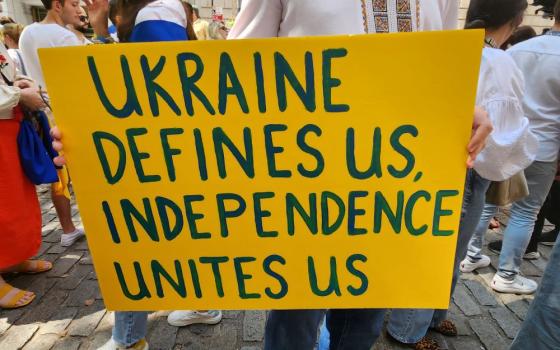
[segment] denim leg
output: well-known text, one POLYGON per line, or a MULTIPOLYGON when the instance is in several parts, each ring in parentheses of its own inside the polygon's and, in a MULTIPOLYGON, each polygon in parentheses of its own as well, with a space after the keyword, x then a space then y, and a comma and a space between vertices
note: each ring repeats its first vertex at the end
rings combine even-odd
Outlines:
MULTIPOLYGON (((486 193, 490 185, 490 181, 485 179, 480 176, 473 170, 469 171, 470 180, 466 186, 462 209, 462 214, 457 241, 456 252, 453 269, 453 275, 451 287, 451 295, 453 295, 455 288, 460 276, 460 263, 466 257, 468 246, 474 232, 478 226, 485 206, 486 193)), ((435 327, 447 318, 447 309, 440 309, 434 311, 434 316, 431 323, 431 327, 435 327)))
MULTIPOLYGON (((473 170, 469 170, 467 174, 461 214, 461 220, 459 228, 451 289, 451 295, 452 295, 460 273, 459 267, 460 263, 465 257, 468 245, 474 231, 478 225, 484 207, 486 192, 490 183, 488 180, 482 178, 473 170)), ((411 344, 418 342, 425 336, 430 326, 434 327, 447 318, 447 310, 419 309, 403 309, 392 311, 387 329, 391 336, 404 343, 411 344)))
POLYGON ((330 310, 327 314, 327 327, 330 333, 330 350, 370 350, 379 336, 381 332, 386 311, 385 309, 343 309, 341 310, 330 310))
POLYGON ((146 337, 147 331, 147 324, 148 312, 115 312, 115 323, 113 329, 112 336, 115 342, 124 347, 128 347, 133 345, 146 337))
POLYGON ((539 350, 560 349, 560 247, 560 243, 557 241, 550 260, 544 274, 540 287, 530 308, 527 316, 521 328, 510 349, 511 350, 539 350))
POLYGON ((482 256, 482 249, 483 245, 484 237, 488 229, 489 224, 491 220, 495 215, 499 207, 489 204, 485 204, 483 212, 481 218, 477 227, 468 245, 468 249, 467 256, 471 262, 476 262, 480 260, 482 256))
POLYGON ((401 343, 410 344, 414 344, 420 341, 426 334, 429 328, 434 315, 434 309, 393 309, 391 313, 387 327, 387 330, 390 335, 401 343))
POLYGON ((518 274, 522 262, 522 258, 529 242, 537 216, 550 190, 556 171, 557 162, 543 162, 535 161, 525 170, 525 174, 530 194, 525 198, 514 203, 511 209, 511 216, 507 227, 504 233, 504 238, 499 263, 498 275, 506 279, 513 279, 518 274))
POLYGON ((264 350, 313 350, 316 344, 318 329, 321 321, 324 317, 326 310, 272 310, 269 314, 266 325, 264 350))

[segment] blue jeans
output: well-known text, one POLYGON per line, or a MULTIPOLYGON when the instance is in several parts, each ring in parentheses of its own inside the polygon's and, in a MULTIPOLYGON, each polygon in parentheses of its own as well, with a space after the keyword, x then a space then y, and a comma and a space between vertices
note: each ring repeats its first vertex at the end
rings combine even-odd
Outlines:
POLYGON ((112 334, 113 340, 121 346, 128 347, 133 345, 146 337, 147 331, 147 324, 148 312, 115 312, 115 322, 112 334))
POLYGON ((556 172, 557 166, 557 162, 543 162, 535 161, 525 170, 525 174, 530 194, 523 199, 513 203, 511 210, 511 215, 507 227, 504 232, 504 238, 499 262, 498 275, 503 278, 511 280, 515 278, 519 271, 524 253, 529 243, 539 211, 544 203, 552 185, 556 172))
POLYGON ((539 350, 560 349, 560 244, 557 240, 550 260, 544 274, 540 287, 530 308, 527 316, 521 328, 510 349, 511 350, 539 350))
POLYGON ((270 312, 266 325, 264 350, 312 350, 316 347, 318 328, 326 313, 326 322, 330 335, 330 350, 370 350, 381 332, 386 309, 342 309, 340 310, 274 310, 270 312))
MULTIPOLYGON (((459 228, 451 289, 451 295, 452 295, 460 274, 459 266, 461 262, 466 255, 468 244, 479 222, 484 207, 486 192, 491 182, 479 176, 474 170, 469 170, 467 175, 461 214, 461 220, 459 228)), ((426 309, 393 309, 391 314, 387 328, 387 330, 391 336, 402 343, 413 344, 421 340, 426 334, 430 327, 436 327, 447 318, 447 309, 442 310, 426 309)))
POLYGON ((471 262, 475 262, 479 261, 482 257, 482 250, 484 238, 491 220, 494 217, 498 210, 498 206, 486 204, 483 211, 480 221, 469 243, 467 256, 471 262))

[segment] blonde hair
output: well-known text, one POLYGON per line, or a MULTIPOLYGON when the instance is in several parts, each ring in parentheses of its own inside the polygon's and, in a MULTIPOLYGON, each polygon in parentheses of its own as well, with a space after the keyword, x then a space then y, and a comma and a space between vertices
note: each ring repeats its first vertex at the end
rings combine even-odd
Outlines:
POLYGON ((8 23, 4 25, 3 24, 3 29, 2 31, 5 38, 6 36, 10 38, 17 44, 19 43, 19 39, 24 28, 24 26, 20 24, 14 23, 8 23))

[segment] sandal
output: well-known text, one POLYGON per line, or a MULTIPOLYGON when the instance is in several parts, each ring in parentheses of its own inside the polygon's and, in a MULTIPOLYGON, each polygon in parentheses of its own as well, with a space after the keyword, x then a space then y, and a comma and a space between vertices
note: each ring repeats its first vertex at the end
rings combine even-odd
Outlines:
POLYGON ((51 262, 42 260, 26 260, 18 266, 16 270, 8 272, 9 273, 33 274, 37 274, 49 271, 53 268, 53 264, 51 262))
POLYGON ((0 289, 0 309, 14 309, 23 307, 29 304, 34 300, 36 296, 34 293, 18 289, 8 284, 4 284, 0 289), (1 303, 5 301, 4 305, 1 303))
POLYGON ((441 350, 439 344, 435 339, 427 337, 422 338, 419 342, 415 343, 404 343, 400 341, 394 337, 387 331, 386 333, 390 341, 392 341, 400 345, 415 349, 416 350, 441 350))
POLYGON ((457 328, 453 322, 449 320, 443 320, 437 327, 433 328, 436 331, 441 334, 445 336, 456 337, 458 334, 457 328))
POLYGON ((415 350, 441 350, 440 346, 436 340, 428 337, 425 337, 415 344, 413 344, 415 350))

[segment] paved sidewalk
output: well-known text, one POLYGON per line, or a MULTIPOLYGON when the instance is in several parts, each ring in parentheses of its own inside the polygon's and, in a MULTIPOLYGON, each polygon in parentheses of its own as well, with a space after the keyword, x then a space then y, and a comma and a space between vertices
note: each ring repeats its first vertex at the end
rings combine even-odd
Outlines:
MULTIPOLYGON (((38 257, 54 262, 54 269, 46 274, 8 277, 9 282, 20 288, 27 288, 37 293, 37 299, 28 307, 16 310, 0 310, 0 350, 20 349, 29 350, 82 350, 95 349, 109 339, 113 320, 112 313, 105 310, 86 242, 82 240, 69 248, 63 248, 59 245, 61 230, 49 194, 42 186, 39 193, 43 215, 43 243, 38 257)), ((527 312, 533 296, 519 296, 493 293, 489 286, 497 265, 497 255, 487 252, 492 258, 492 266, 484 269, 480 273, 463 275, 455 293, 451 307, 451 316, 458 326, 460 336, 455 339, 434 335, 445 349, 464 350, 486 349, 497 350, 507 349, 527 312)), ((154 313, 150 316, 149 335, 150 349, 195 350, 261 350, 264 335, 265 311, 226 311, 222 322, 216 326, 196 325, 179 329, 168 325, 166 321, 166 314, 161 312, 154 313)), ((551 252, 551 247, 540 246, 541 259, 534 261, 525 261, 522 268, 524 274, 539 281, 551 252)), ((409 349, 394 344, 383 338, 375 345, 374 350, 409 349)), ((498 232, 490 232, 487 237, 491 240, 499 239, 498 232)), ((79 213, 74 205, 73 216, 79 221, 79 213)), ((500 220, 506 224, 508 216, 501 214, 500 220)))

